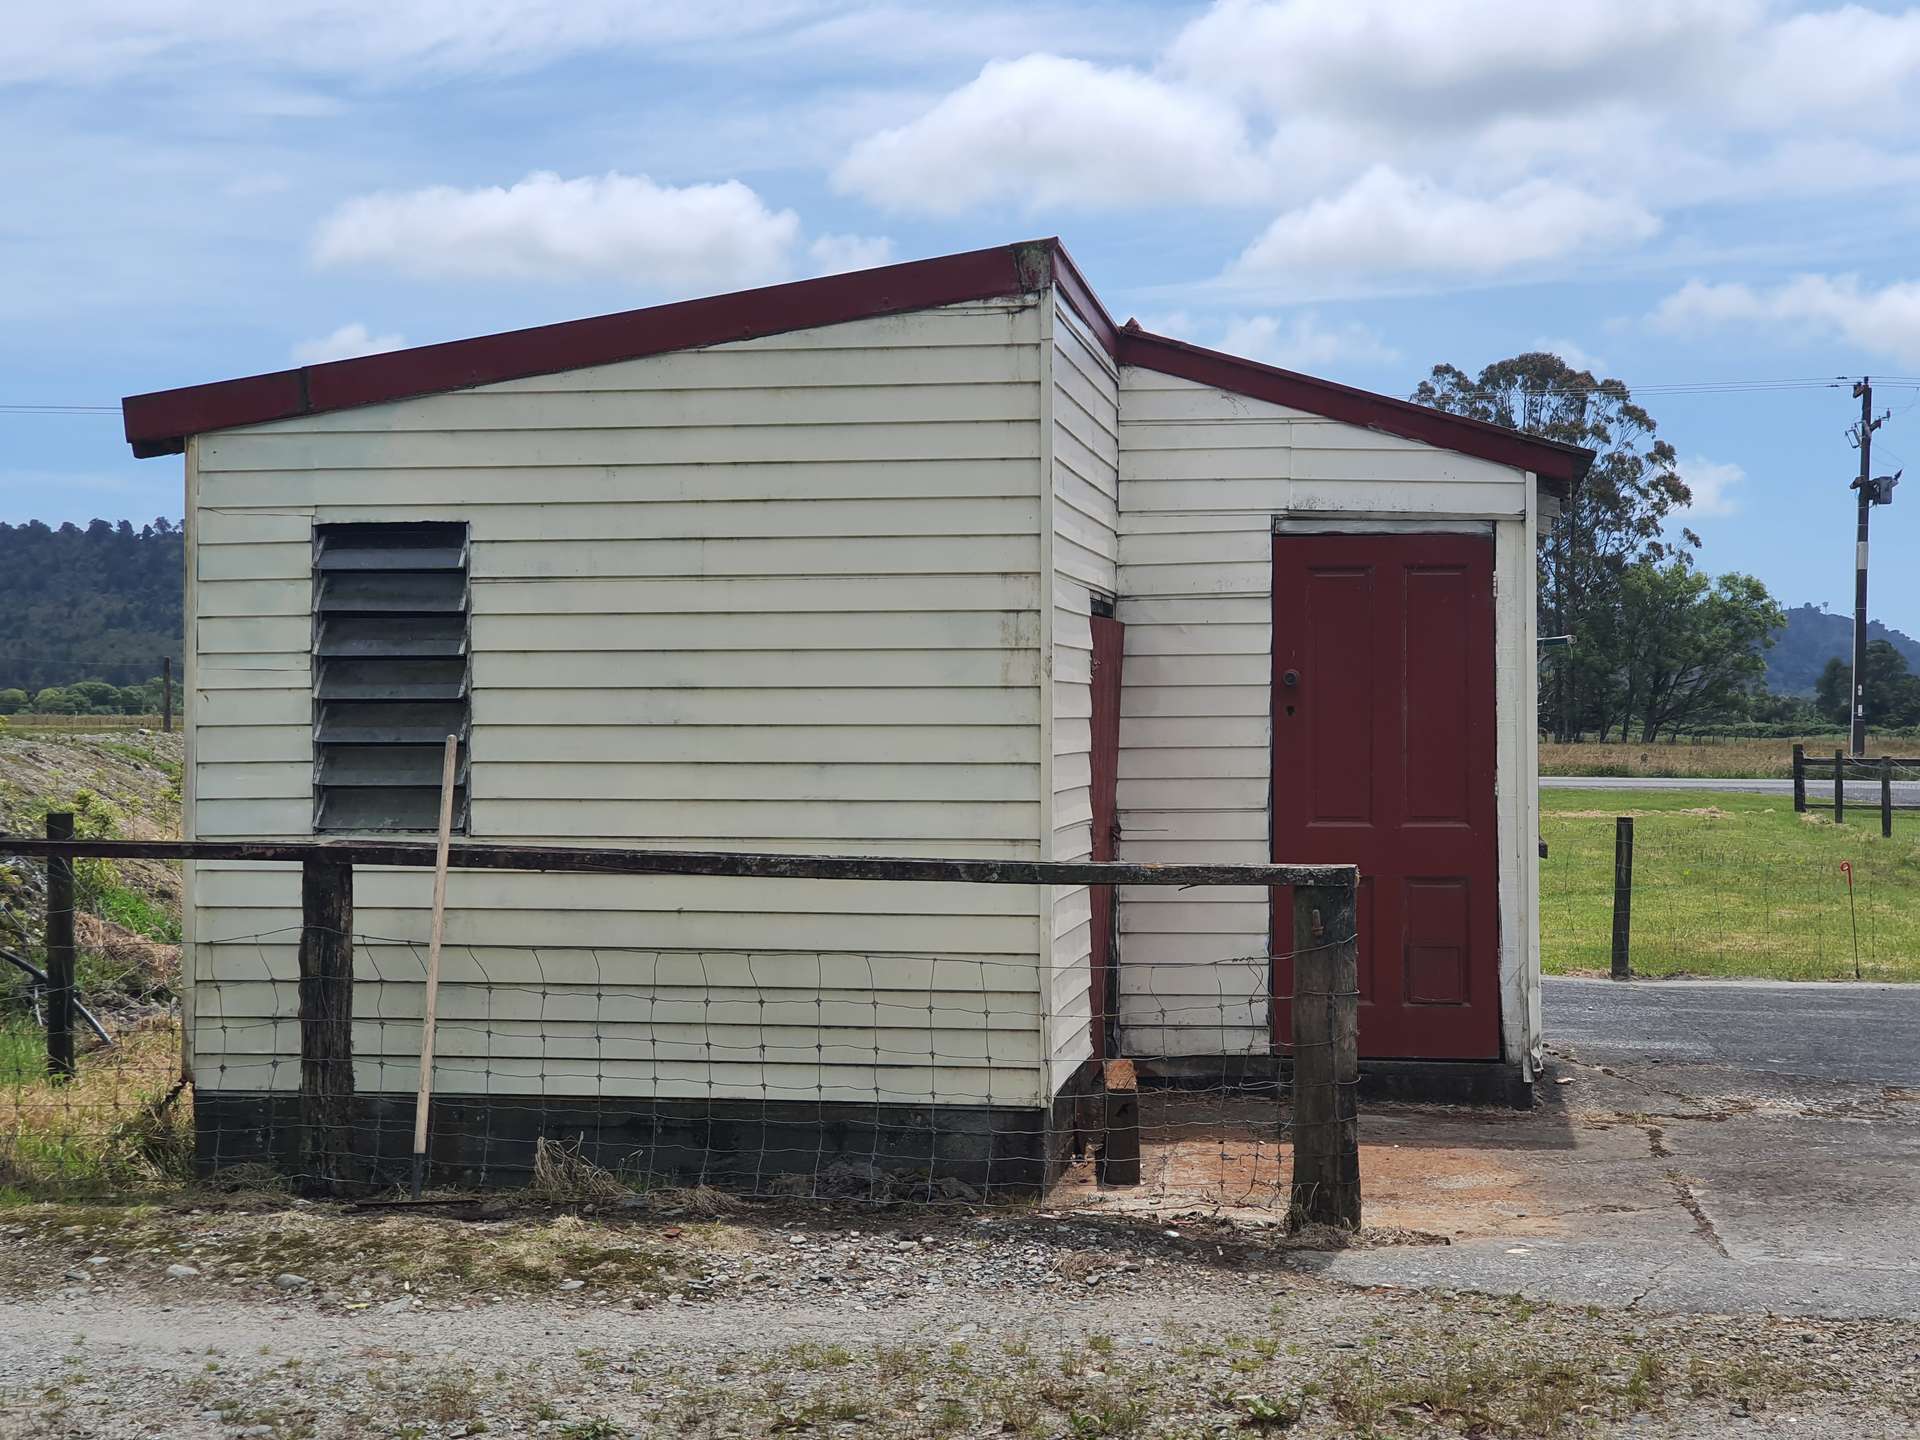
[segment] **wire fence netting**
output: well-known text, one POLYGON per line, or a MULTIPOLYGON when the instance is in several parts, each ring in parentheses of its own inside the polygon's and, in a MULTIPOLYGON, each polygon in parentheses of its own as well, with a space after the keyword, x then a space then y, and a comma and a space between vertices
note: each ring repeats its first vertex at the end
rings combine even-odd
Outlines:
MULTIPOLYGON (((792 1199, 959 1205, 1043 1193, 1049 1204, 1126 1209, 1287 1210, 1291 1147, 1290 1043, 1274 1045, 1276 962, 1265 954, 1157 958, 1122 970, 1108 1033, 1125 1063, 1118 1071, 1089 1058, 1097 982, 1084 956, 1057 969, 1030 956, 967 953, 960 921, 954 951, 448 943, 441 950, 428 1148, 430 1187, 528 1187, 556 1199, 607 1201, 669 1187, 704 1187, 792 1199)), ((353 932, 351 1053, 350 1078, 303 1065, 302 926, 201 938, 181 974, 173 946, 119 956, 87 922, 103 890, 79 883, 77 1060, 72 1078, 47 1075, 45 982, 19 968, 0 997, 0 1185, 26 1195, 117 1194, 194 1179, 236 1185, 327 1182, 339 1193, 390 1193, 410 1176, 428 959, 425 915, 403 935, 353 932), (301 1092, 317 1087, 348 1098, 321 1123, 301 1092)), ((450 916, 452 932, 484 937, 492 916, 450 916)))

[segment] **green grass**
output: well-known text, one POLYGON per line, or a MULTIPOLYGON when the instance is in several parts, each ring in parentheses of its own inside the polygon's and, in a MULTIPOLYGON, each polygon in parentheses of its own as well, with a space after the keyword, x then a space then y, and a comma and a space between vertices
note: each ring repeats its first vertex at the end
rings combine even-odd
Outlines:
POLYGON ((0 1018, 0 1088, 37 1083, 44 1078, 46 1071, 46 1043, 43 1031, 27 1017, 0 1018))
POLYGON ((1544 969, 1559 974, 1607 970, 1610 956, 1615 815, 1635 815, 1632 963, 1636 974, 1812 979, 1854 978, 1856 924, 1860 977, 1869 980, 1920 980, 1920 814, 1897 813, 1893 839, 1880 839, 1877 812, 1840 828, 1824 818, 1796 816, 1789 797, 1702 791, 1542 791, 1542 831, 1551 853, 1541 864, 1541 929, 1544 969), (1854 904, 1850 912, 1843 860, 1854 866, 1854 904))

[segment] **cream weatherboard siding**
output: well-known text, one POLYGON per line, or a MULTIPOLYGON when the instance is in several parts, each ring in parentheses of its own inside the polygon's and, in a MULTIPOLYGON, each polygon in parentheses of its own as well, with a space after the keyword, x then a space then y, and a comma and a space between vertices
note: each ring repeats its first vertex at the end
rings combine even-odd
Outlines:
MULTIPOLYGON (((1056 297, 1051 313, 1048 398, 1051 408, 1051 516, 1049 533, 1051 596, 1051 859, 1078 860, 1091 858, 1090 730, 1092 643, 1090 620, 1092 595, 1115 596, 1118 508, 1118 378, 1116 368, 1076 314, 1056 297)), ((1089 890, 1082 886, 1053 889, 1048 1043, 1053 1087, 1056 1091, 1091 1053, 1090 934, 1089 890)))
MULTIPOLYGON (((1504 1044, 1509 1061, 1534 1051, 1538 1029, 1531 850, 1536 830, 1533 755, 1532 475, 1495 464, 1135 367, 1124 368, 1120 384, 1119 618, 1126 624, 1118 798, 1124 860, 1262 862, 1269 858, 1271 550, 1274 523, 1490 524, 1495 532, 1501 960, 1504 1044)), ((1185 891, 1128 886, 1121 894, 1122 1043, 1135 1056, 1200 1056, 1266 1052, 1269 918, 1266 893, 1257 889, 1185 891)))
MULTIPOLYGON (((1067 787, 1073 756, 1050 754, 1047 697, 1062 546, 1046 513, 1051 315, 1033 300, 959 305, 203 435, 189 445, 191 831, 200 838, 301 837, 312 831, 311 527, 335 521, 465 520, 472 536, 472 838, 790 851, 1038 857, 1085 804, 1067 787)), ((439 1091, 1038 1104, 1055 1058, 1040 940, 1072 915, 1072 901, 1021 887, 455 873, 450 884, 439 1091)), ((190 877, 196 1081, 209 1089, 292 1088, 297 1082, 295 1002, 298 876, 282 868, 202 864, 190 877)), ((360 978, 355 1050, 362 1089, 412 1090, 429 877, 376 870, 357 877, 360 978)), ((1067 635, 1053 677, 1063 704, 1086 674, 1067 635)), ((1103 441, 1110 473, 1115 444, 1110 401, 1103 441)))

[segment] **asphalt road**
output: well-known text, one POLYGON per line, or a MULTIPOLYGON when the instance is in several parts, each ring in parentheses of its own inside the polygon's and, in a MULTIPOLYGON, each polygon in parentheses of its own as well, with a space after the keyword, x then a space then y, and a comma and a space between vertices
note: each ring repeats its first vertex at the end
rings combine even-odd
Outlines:
MULTIPOLYGON (((1540 788, 1630 791, 1687 790, 1792 795, 1792 781, 1785 779, 1726 779, 1540 776, 1540 788)), ((1878 807, 1881 786, 1877 781, 1847 781, 1848 806, 1878 807)), ((1920 807, 1920 780, 1896 781, 1892 787, 1894 804, 1920 807)), ((1821 798, 1831 799, 1831 781, 1809 786, 1810 795, 1817 789, 1821 798)))
POLYGON ((1710 980, 1616 981, 1548 976, 1543 982, 1544 1021, 1548 1044, 1612 1063, 1660 1062, 1717 1065, 1756 1074, 1799 1077, 1850 1084, 1920 1087, 1920 985, 1710 980))

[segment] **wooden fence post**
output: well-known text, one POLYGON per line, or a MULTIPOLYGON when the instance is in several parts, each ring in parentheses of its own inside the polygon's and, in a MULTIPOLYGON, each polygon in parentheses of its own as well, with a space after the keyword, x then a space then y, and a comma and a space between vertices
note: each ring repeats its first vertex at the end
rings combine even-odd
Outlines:
POLYGON ((1834 757, 1834 797, 1833 801, 1834 821, 1836 825, 1844 824, 1845 794, 1844 790, 1846 757, 1844 750, 1836 749, 1834 757))
POLYGON ((1351 885, 1293 887, 1293 1167, 1289 1219, 1292 1227, 1318 1223, 1357 1229, 1362 1221, 1357 1120, 1358 1057, 1357 1052, 1358 992, 1355 888, 1351 885))
POLYGON ((1792 747, 1792 772, 1794 807, 1795 813, 1806 813, 1806 801, 1805 750, 1803 744, 1795 743, 1792 747))
MULTIPOLYGON (((73 860, 70 855, 50 854, 47 863, 47 912, 45 942, 48 984, 47 1031, 47 1065, 49 1075, 59 1081, 73 1076, 76 1071, 74 1024, 76 951, 75 936, 75 893, 73 860)), ((51 841, 71 840, 74 835, 74 816, 68 812, 55 812, 46 815, 46 836, 51 841)))
POLYGON ((162 674, 163 692, 162 727, 164 733, 170 733, 172 729, 173 703, 173 686, 172 663, 170 656, 163 658, 162 674))
POLYGON ((354 1091, 352 1036, 353 1006, 353 866, 329 859, 304 860, 302 872, 303 926, 299 951, 299 980, 301 1177, 313 1188, 336 1194, 354 1179, 352 1106, 354 1091))
POLYGON ((1893 833, 1892 770, 1893 763, 1891 757, 1883 757, 1881 763, 1881 826, 1883 838, 1891 838, 1893 833))
POLYGON ((1616 818, 1616 834, 1611 962, 1611 979, 1626 980, 1631 978, 1630 951, 1631 912, 1633 872, 1634 821, 1630 815, 1616 818))

